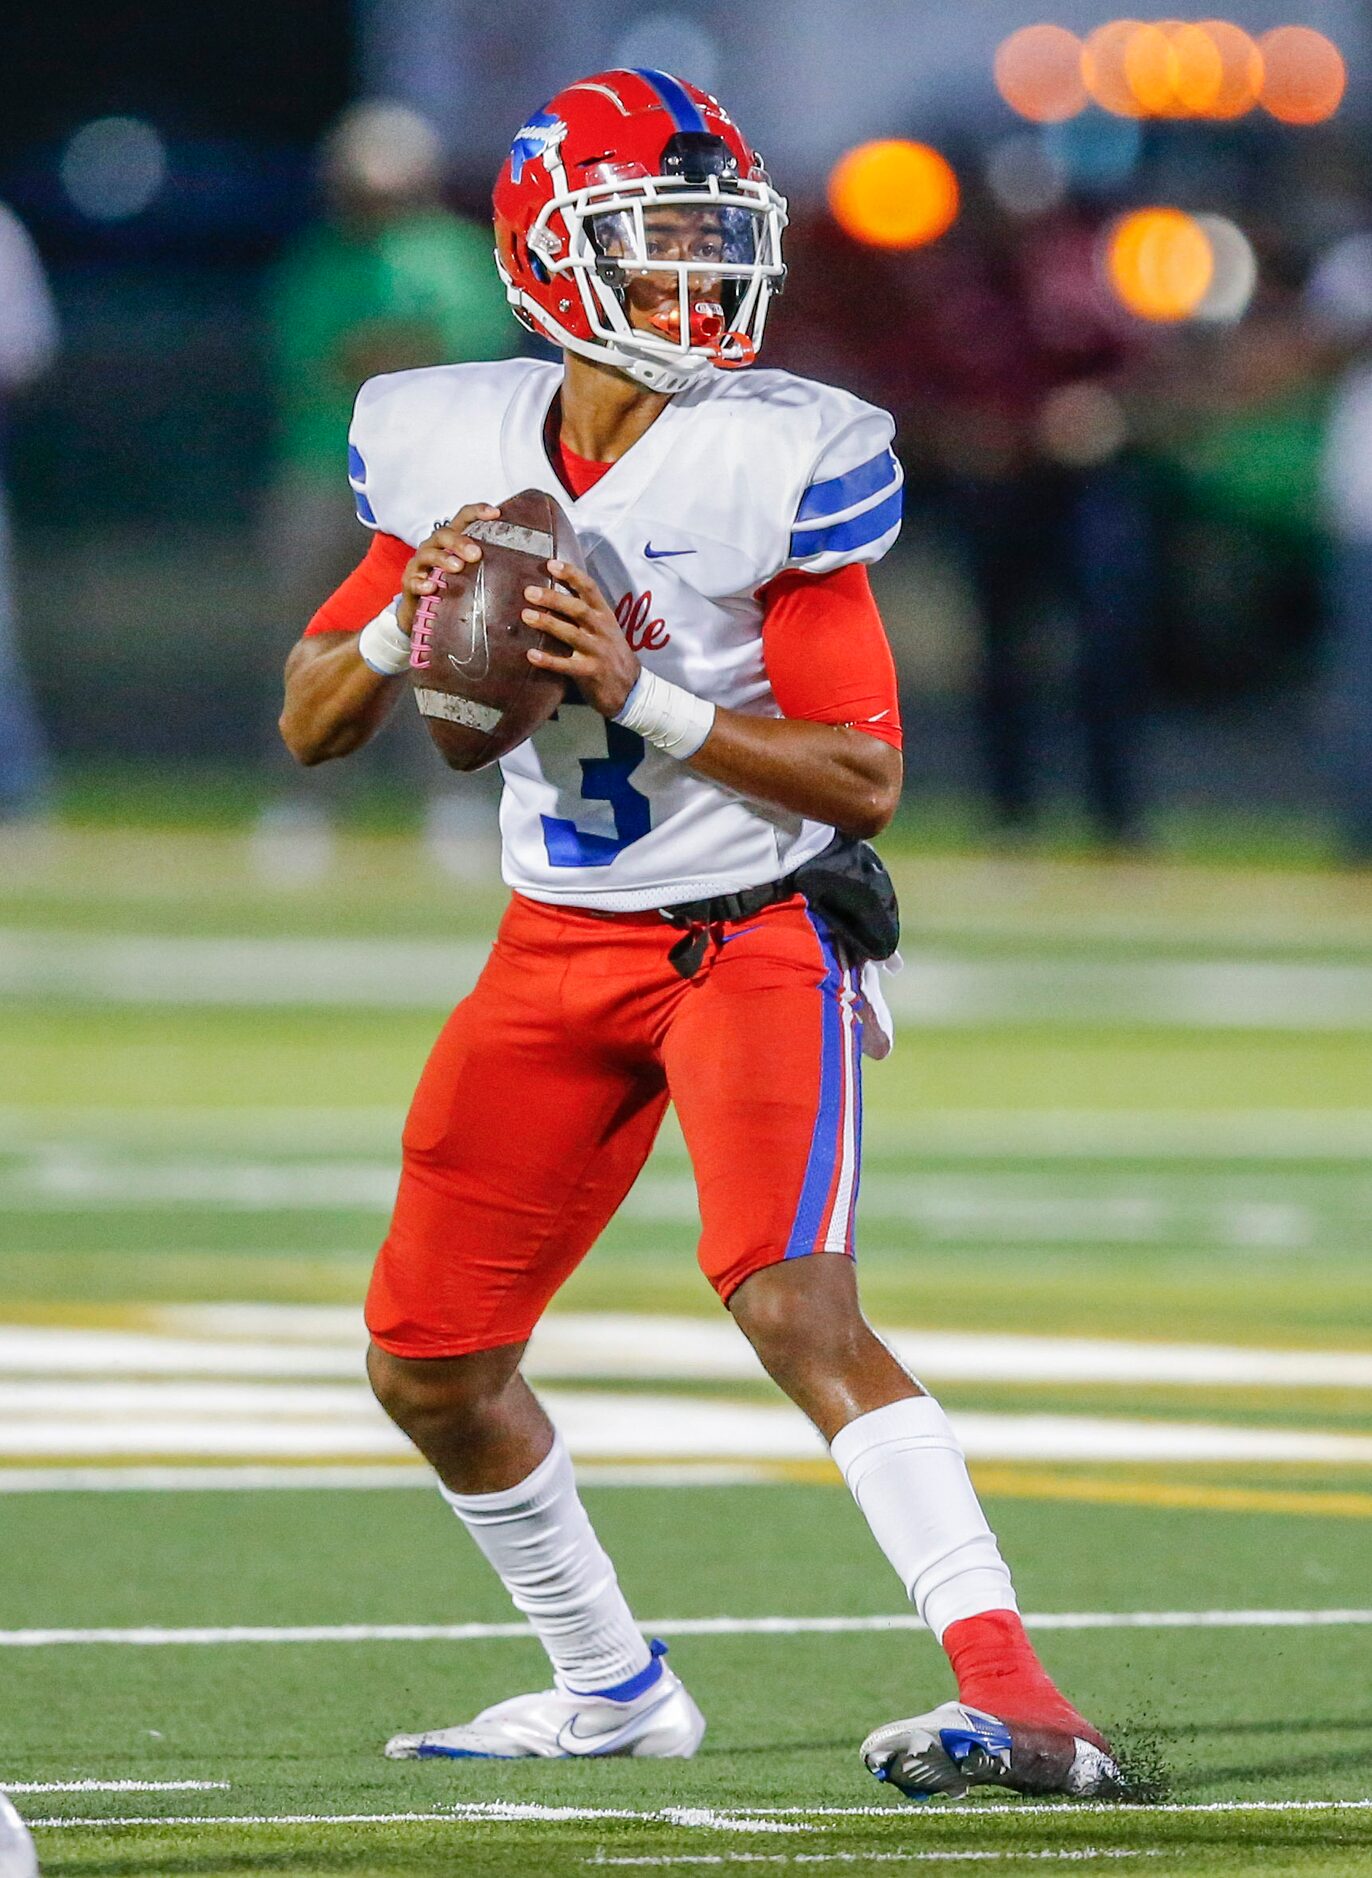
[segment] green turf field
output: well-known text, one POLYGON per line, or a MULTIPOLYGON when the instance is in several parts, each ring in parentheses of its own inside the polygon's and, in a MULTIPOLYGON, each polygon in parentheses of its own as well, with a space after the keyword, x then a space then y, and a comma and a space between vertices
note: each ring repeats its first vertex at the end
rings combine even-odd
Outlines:
POLYGON ((916 1872, 928 1866, 1082 1864, 1170 1873, 1372 1872, 1372 1282, 1372 884, 1309 872, 907 853, 897 865, 907 916, 909 1018, 893 1061, 870 1069, 861 1257, 869 1306, 957 1417, 1046 1658, 1079 1701, 1167 1777, 1167 1804, 1067 1812, 1013 1802, 913 1808, 891 1801, 860 1769, 855 1746, 869 1727, 951 1692, 932 1641, 908 1628, 759 1628, 759 1620, 874 1619, 900 1613, 899 1592, 825 1460, 764 1383, 729 1357, 728 1327, 694 1268, 689 1170, 670 1130, 626 1209, 563 1299, 567 1333, 548 1342, 537 1370, 589 1471, 588 1501, 642 1619, 658 1621, 712 1726, 695 1763, 451 1767, 386 1763, 377 1747, 395 1729, 449 1723, 538 1679, 534 1646, 498 1633, 509 1607, 358 1389, 356 1305, 386 1212, 403 1105, 441 1011, 421 996, 378 1002, 376 961, 403 941, 427 983, 459 990, 501 905, 497 892, 436 884, 409 840, 379 832, 350 838, 337 876, 306 894, 255 883, 235 828, 70 827, 54 853, 13 862, 0 883, 0 1777, 32 1821, 48 1873, 574 1873, 591 1867, 916 1872), (468 1637, 375 1635, 402 1626, 477 1628, 468 1637))

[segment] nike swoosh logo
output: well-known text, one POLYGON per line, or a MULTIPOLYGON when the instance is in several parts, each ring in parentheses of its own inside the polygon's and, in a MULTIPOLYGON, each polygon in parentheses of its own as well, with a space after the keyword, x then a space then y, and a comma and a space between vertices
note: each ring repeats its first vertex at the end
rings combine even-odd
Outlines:
POLYGON ((484 588, 485 560, 477 565, 471 608, 468 649, 460 656, 451 652, 447 654, 449 662, 470 681, 481 680, 488 676, 490 661, 486 598, 484 588))
POLYGON ((674 1691, 666 1689, 659 1699, 646 1707, 638 1710, 617 1727, 582 1734, 577 1727, 578 1716, 574 1715, 559 1731, 556 1740, 557 1745, 567 1756, 603 1756, 630 1742, 641 1732, 644 1720, 670 1699, 674 1691))
POLYGON ((658 550, 653 548, 650 542, 645 544, 644 557, 650 560, 692 554, 696 552, 694 548, 658 550))

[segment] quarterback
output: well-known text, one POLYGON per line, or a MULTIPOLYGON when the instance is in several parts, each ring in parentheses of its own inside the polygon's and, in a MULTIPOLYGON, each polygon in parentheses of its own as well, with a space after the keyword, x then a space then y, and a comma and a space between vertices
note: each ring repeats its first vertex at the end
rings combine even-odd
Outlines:
POLYGON ((403 691, 416 606, 440 584, 469 577, 483 551, 466 531, 513 491, 538 487, 566 505, 591 571, 552 561, 521 615, 558 644, 527 655, 568 679, 567 701, 548 725, 502 760, 502 872, 514 894, 477 987, 445 1024, 405 1122, 399 1197, 368 1296, 369 1374, 378 1399, 437 1471, 442 1491, 548 1652, 553 1687, 506 1700, 466 1722, 393 1737, 392 1758, 691 1756, 706 1722, 658 1643, 643 1639, 579 1499, 567 1450, 519 1370, 524 1347, 547 1304, 597 1238, 643 1167, 669 1100, 677 1111, 699 1189, 701 1267, 770 1375, 815 1424, 908 1595, 948 1652, 958 1699, 876 1729, 861 1746, 868 1769, 911 1794, 957 1793, 976 1783, 1081 1795, 1115 1792, 1120 1776, 1104 1739, 1056 1689, 1025 1636, 1011 1580, 944 1412, 870 1329, 859 1309, 853 1254, 861 1138, 861 1048, 877 1041, 863 974, 883 947, 863 934, 874 863, 862 844, 891 820, 902 780, 895 673, 865 572, 897 537, 902 487, 889 416, 839 389, 753 366, 771 297, 782 290, 785 203, 720 103, 668 73, 617 69, 569 85, 520 128, 494 188, 496 259, 518 318, 563 350, 561 366, 529 359, 398 372, 362 386, 350 439, 350 480, 372 543, 357 569, 311 621, 288 659, 282 736, 302 764, 346 756, 374 734, 403 691), (828 893, 847 866, 852 892, 828 893))

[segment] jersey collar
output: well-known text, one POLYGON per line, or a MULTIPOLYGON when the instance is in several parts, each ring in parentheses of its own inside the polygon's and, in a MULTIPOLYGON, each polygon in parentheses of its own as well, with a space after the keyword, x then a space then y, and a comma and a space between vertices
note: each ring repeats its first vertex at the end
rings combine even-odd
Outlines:
POLYGON ((529 374, 508 406, 500 437, 500 457, 510 491, 535 487, 555 497, 573 518, 593 522, 630 507, 644 494, 673 448, 682 413, 678 407, 686 393, 673 398, 641 438, 581 497, 572 498, 549 461, 544 442, 546 416, 560 384, 560 371, 551 364, 544 373, 529 374))

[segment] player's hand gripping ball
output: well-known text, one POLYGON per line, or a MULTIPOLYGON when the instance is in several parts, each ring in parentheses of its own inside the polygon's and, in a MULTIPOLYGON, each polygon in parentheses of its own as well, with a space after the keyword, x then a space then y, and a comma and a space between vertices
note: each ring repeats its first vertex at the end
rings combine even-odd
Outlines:
POLYGON ((622 709, 640 674, 640 662, 626 639, 619 620, 592 577, 579 565, 553 560, 541 584, 531 584, 525 591, 524 623, 548 635, 542 646, 529 649, 528 658, 542 669, 562 672, 582 700, 606 718, 614 718, 622 709))
POLYGON ((556 560, 581 574, 585 562, 572 525, 557 501, 539 490, 525 490, 496 505, 469 505, 420 547, 406 569, 397 617, 412 641, 410 676, 418 708, 441 755, 454 770, 475 771, 500 758, 537 731, 566 699, 566 678, 561 665, 538 665, 527 656, 531 650, 562 654, 565 647, 525 620, 527 587, 549 585, 548 561, 556 560))

